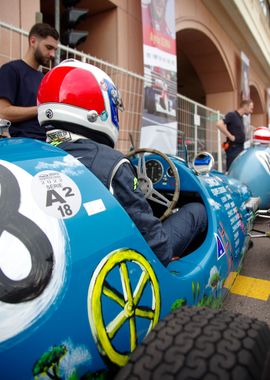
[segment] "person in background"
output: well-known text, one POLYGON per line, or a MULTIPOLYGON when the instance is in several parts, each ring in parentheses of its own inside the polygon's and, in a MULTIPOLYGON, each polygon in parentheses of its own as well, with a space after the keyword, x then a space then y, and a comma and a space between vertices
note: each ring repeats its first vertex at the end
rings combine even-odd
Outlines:
POLYGON ((242 116, 252 114, 254 105, 252 100, 243 100, 240 104, 239 108, 235 111, 227 113, 224 119, 219 120, 216 125, 219 130, 226 136, 226 141, 223 146, 225 150, 226 156, 226 171, 228 171, 234 159, 242 152, 244 148, 245 138, 245 127, 242 116))
POLYGON ((154 215, 151 208, 139 186, 130 161, 120 152, 114 149, 119 133, 119 127, 118 110, 123 110, 123 104, 117 88, 107 74, 95 66, 74 60, 66 60, 47 73, 41 82, 37 98, 39 123, 47 129, 47 142, 64 150, 75 157, 91 171, 112 193, 129 215, 161 262, 166 266, 176 257, 183 255, 193 242, 199 242, 207 228, 207 217, 204 205, 198 202, 186 204, 162 222, 154 215))
POLYGON ((37 117, 37 111, 36 100, 37 92, 40 82, 44 75, 39 69, 40 65, 48 67, 55 56, 58 45, 59 35, 56 29, 45 23, 37 23, 31 29, 29 33, 28 40, 29 46, 23 59, 14 60, 2 65, 0 69, 0 118, 6 119, 10 121, 11 125, 9 130, 11 137, 24 137, 33 138, 45 141, 46 137, 45 129, 39 125, 37 117))

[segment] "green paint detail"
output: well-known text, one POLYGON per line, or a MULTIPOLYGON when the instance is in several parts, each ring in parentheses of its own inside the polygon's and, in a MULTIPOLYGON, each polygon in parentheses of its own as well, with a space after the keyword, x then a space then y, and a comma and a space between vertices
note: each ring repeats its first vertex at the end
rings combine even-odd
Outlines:
POLYGON ((192 291, 193 299, 197 298, 196 297, 195 283, 196 282, 192 281, 192 291))
POLYGON ((135 176, 134 178, 133 189, 135 192, 138 186, 138 180, 135 176))
MULTIPOLYGON (((201 300, 197 302, 194 306, 202 307, 203 306, 210 307, 210 308, 218 310, 219 309, 222 307, 223 298, 221 296, 217 298, 211 295, 209 296, 203 296, 201 300)), ((182 298, 181 298, 174 301, 171 307, 171 310, 172 312, 182 307, 187 304, 187 303, 186 299, 182 298)))
MULTIPOLYGON (((208 295, 210 296, 203 295, 200 300, 201 287, 200 283, 192 281, 191 285, 193 300, 192 305, 200 307, 204 306, 209 307, 213 309, 220 309, 222 306, 223 301, 223 297, 221 296, 217 296, 217 287, 219 280, 220 282, 220 277, 218 273, 216 273, 212 276, 211 281, 211 286, 215 291, 215 295, 208 295)), ((187 300, 184 298, 179 298, 174 301, 171 307, 171 311, 173 311, 177 309, 182 307, 187 304, 187 300)))
POLYGON ((219 282, 221 278, 220 277, 219 273, 215 273, 211 278, 210 280, 210 284, 212 288, 216 289, 219 282))
POLYGON ((220 309, 222 306, 223 299, 220 295, 220 297, 215 297, 212 295, 208 296, 203 296, 203 298, 198 302, 196 306, 200 307, 205 306, 209 307, 213 309, 220 309))
POLYGON ((80 380, 76 372, 76 370, 74 370, 70 376, 69 375, 68 380, 80 380))
POLYGON ((200 284, 198 281, 197 286, 197 298, 199 298, 200 294, 200 284))
POLYGON ((62 143, 64 141, 57 140, 53 140, 55 141, 51 141, 50 144, 51 145, 56 147, 62 143))
POLYGON ((172 305, 171 307, 171 311, 173 311, 182 307, 185 305, 186 305, 187 301, 186 303, 186 299, 182 298, 175 300, 172 305))
POLYGON ((59 372, 60 360, 64 357, 67 352, 67 347, 64 345, 60 345, 58 346, 54 346, 48 351, 44 353, 38 361, 34 364, 33 369, 33 374, 36 379, 38 379, 40 375, 44 375, 45 374, 49 377, 56 380, 61 379, 59 372))
POLYGON ((200 296, 200 284, 201 283, 192 281, 192 293, 194 302, 196 302, 196 300, 198 300, 200 296))

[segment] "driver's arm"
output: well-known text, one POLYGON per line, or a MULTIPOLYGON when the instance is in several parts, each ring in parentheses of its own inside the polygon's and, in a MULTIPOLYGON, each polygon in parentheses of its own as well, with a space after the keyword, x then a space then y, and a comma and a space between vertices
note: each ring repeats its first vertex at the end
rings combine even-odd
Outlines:
POLYGON ((164 265, 168 265, 169 262, 172 256, 172 248, 167 235, 163 228, 162 224, 159 219, 154 216, 152 210, 143 193, 139 188, 138 183, 131 166, 129 163, 125 163, 120 166, 115 175, 112 182, 113 191, 116 198, 125 209, 140 231, 149 245, 164 265))

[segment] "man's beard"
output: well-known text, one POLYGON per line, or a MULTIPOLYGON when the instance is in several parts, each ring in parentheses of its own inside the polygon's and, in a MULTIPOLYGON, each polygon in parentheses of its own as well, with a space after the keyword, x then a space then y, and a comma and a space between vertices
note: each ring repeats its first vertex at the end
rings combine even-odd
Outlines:
POLYGON ((49 64, 51 60, 49 57, 44 57, 41 52, 39 48, 40 47, 37 47, 34 53, 34 55, 36 62, 40 65, 45 66, 49 65, 49 64))

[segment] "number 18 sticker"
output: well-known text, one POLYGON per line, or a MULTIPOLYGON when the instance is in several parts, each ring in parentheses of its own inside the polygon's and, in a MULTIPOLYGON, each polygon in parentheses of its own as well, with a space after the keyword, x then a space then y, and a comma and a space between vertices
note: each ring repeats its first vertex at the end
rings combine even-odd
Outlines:
POLYGON ((63 173, 56 171, 46 170, 35 175, 33 179, 32 191, 34 199, 43 211, 51 216, 61 219, 72 218, 79 210, 82 202, 80 190, 72 179, 63 173))

